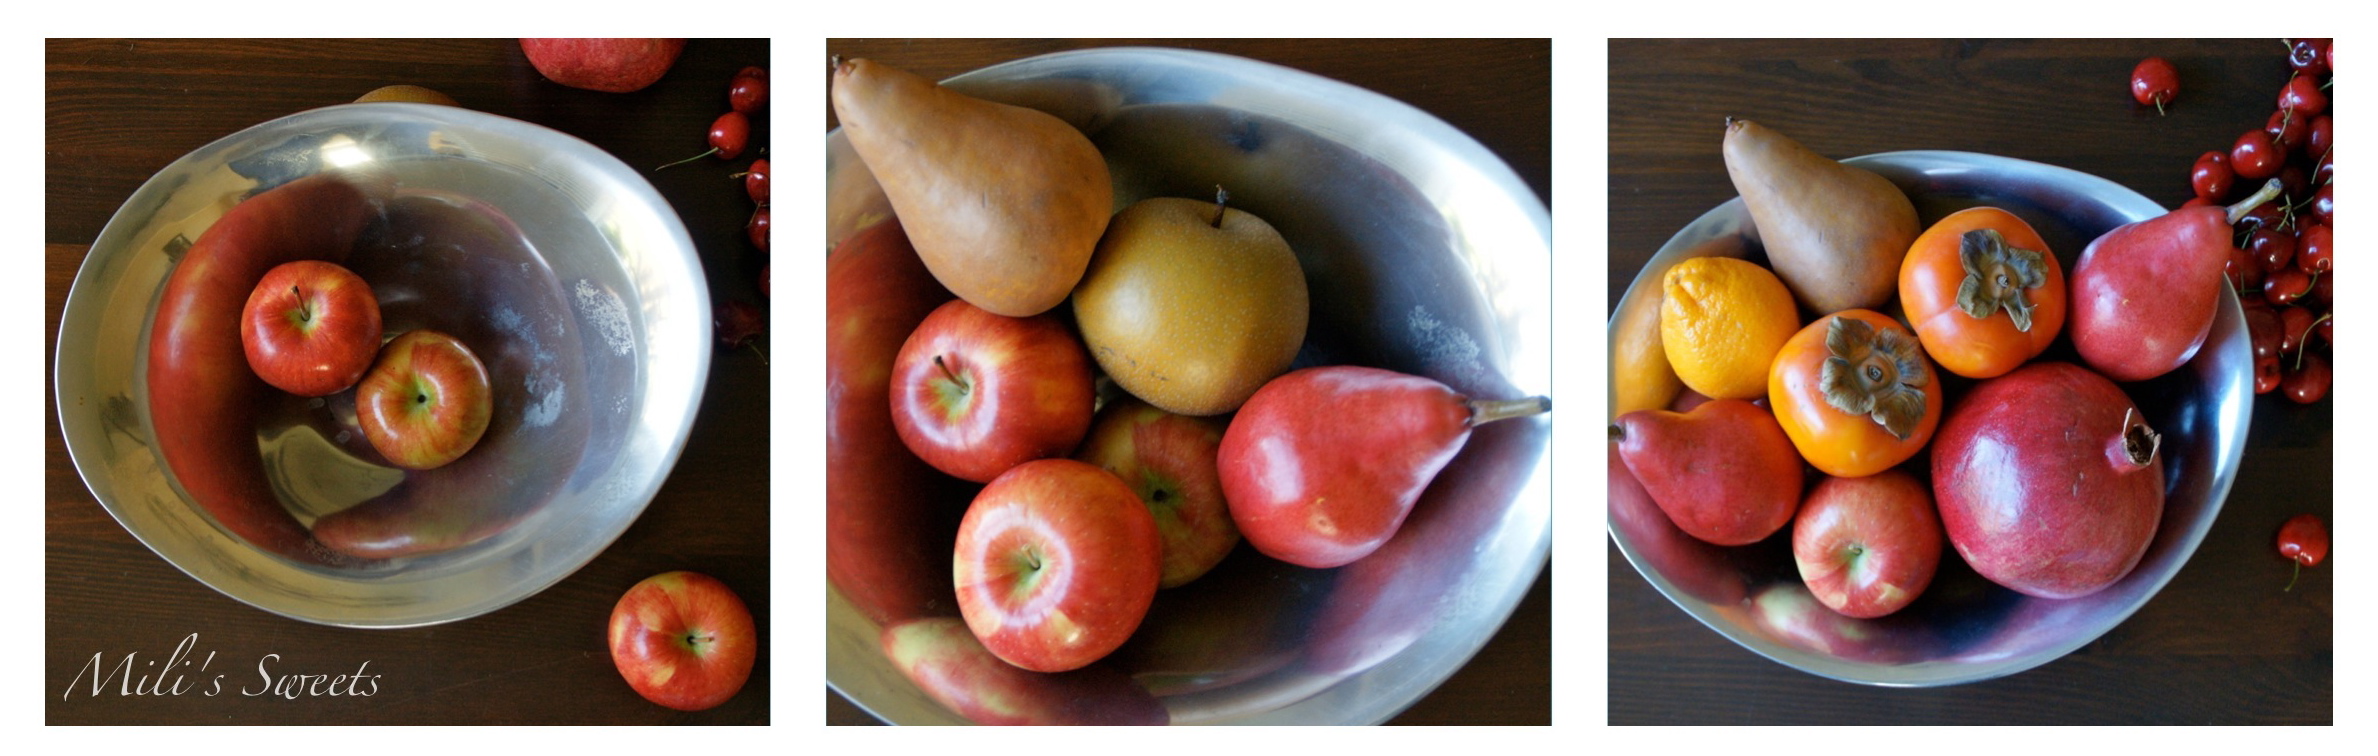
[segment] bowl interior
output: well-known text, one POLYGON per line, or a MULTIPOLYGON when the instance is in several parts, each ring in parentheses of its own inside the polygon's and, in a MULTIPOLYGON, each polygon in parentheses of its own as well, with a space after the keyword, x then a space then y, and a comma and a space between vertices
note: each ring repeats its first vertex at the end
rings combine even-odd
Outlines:
MULTIPOLYGON (((1733 548, 1714 547, 1685 536, 1643 497, 1613 496, 1610 536, 1640 573, 1685 612, 1743 647, 1798 670, 1851 682, 1901 686, 1944 685, 2007 675, 2049 662, 2099 637, 2147 602, 2177 572, 2208 531, 2233 480, 2251 413, 2251 350, 2236 297, 2227 290, 2208 341, 2185 366, 2157 379, 2121 386, 2160 433, 2167 493, 2163 519, 2141 563, 2125 578, 2097 594, 2066 600, 2035 599, 1998 586, 1977 574, 1948 548, 1931 588, 1901 612, 1869 621, 1844 617, 1819 604, 1799 580, 1786 532, 1757 544, 1733 548)), ((1889 178, 1913 199, 1925 226, 1956 210, 1987 204, 2008 210, 2038 230, 2067 272, 2090 241, 2113 227, 2164 213, 2154 202, 2111 181, 2054 166, 1973 153, 1910 150, 1845 160, 1889 178)), ((1714 254, 1764 260, 1754 229, 1739 197, 1714 208, 1678 232, 1637 275, 1612 320, 1613 339, 1629 308, 1653 306, 1649 292, 1669 266, 1690 257, 1714 254)), ((2078 360, 2066 336, 2039 359, 2078 360)), ((1971 382, 1948 375, 1950 403, 1971 382)), ((1930 480, 1920 453, 1912 471, 1930 480)))
MULTIPOLYGON (((1541 200, 1483 147, 1433 117, 1371 92, 1277 66, 1207 52, 1126 48, 1059 53, 982 69, 945 82, 962 92, 1051 111, 1082 129, 1108 158, 1119 208, 1153 195, 1212 199, 1216 184, 1228 188, 1231 204, 1270 221, 1295 251, 1311 289, 1312 322, 1296 365, 1361 364, 1429 376, 1474 397, 1511 398, 1549 393, 1549 218, 1541 200)), ((1244 544, 1210 574, 1161 594, 1131 642, 1099 664, 1120 672, 1162 703, 1173 723, 1378 722, 1391 717, 1447 677, 1498 629, 1546 563, 1550 541, 1544 419, 1483 426, 1431 485, 1395 538, 1376 554, 1340 569, 1311 571, 1268 559, 1244 544)), ((829 586, 829 684, 879 717, 895 723, 958 722, 886 660, 874 625, 829 586)), ((829 243, 888 213, 881 192, 838 132, 829 134, 829 243)))
POLYGON ((325 624, 391 628, 456 620, 505 606, 562 579, 618 536, 656 492, 686 438, 708 360, 707 291, 689 238, 673 211, 636 172, 584 141, 528 123, 459 108, 383 103, 327 107, 260 124, 216 141, 172 163, 135 192, 100 235, 78 274, 61 322, 56 382, 62 429, 74 461, 97 499, 141 542, 210 587, 267 611, 325 624), (147 412, 146 347, 158 296, 181 251, 242 197, 328 170, 390 182, 393 187, 347 264, 374 286, 387 332, 432 327, 461 337, 487 365, 497 396, 491 427, 473 452, 443 469, 408 473, 384 464, 355 431, 352 391, 315 401, 284 396, 259 408, 257 436, 267 475, 283 505, 304 525, 337 513, 366 514, 403 527, 454 529, 469 544, 436 553, 329 568, 269 554, 224 531, 185 497, 152 445, 147 412))

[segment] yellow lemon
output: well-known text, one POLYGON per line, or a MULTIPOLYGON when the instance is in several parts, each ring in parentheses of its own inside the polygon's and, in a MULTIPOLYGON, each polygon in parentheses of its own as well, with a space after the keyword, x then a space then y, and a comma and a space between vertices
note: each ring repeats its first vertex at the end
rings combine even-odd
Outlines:
POLYGON ((1685 385, 1710 398, 1754 399, 1766 395, 1768 370, 1776 354, 1800 328, 1794 296, 1774 273, 1750 261, 1723 257, 1691 258, 1672 267, 1663 278, 1660 324, 1661 341, 1670 365, 1685 385))

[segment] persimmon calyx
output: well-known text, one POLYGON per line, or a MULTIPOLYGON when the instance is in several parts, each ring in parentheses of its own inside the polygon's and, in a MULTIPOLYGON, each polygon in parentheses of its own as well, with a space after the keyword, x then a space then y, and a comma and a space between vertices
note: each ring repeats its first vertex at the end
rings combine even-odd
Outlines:
POLYGON ((2045 258, 2041 251, 2011 246, 1996 229, 1975 229, 1961 236, 1960 259, 1966 275, 1957 292, 1957 305, 1966 315, 1983 320, 2004 309, 2019 332, 2028 332, 2032 324, 2033 304, 2030 291, 2045 285, 2045 258))
POLYGON ((1898 331, 1879 329, 1864 321, 1847 317, 1834 317, 1827 328, 1825 343, 1828 354, 1820 369, 1818 386, 1829 406, 1852 415, 1868 416, 1901 441, 1913 436, 1927 410, 1927 388, 1931 380, 1917 340, 1898 331))

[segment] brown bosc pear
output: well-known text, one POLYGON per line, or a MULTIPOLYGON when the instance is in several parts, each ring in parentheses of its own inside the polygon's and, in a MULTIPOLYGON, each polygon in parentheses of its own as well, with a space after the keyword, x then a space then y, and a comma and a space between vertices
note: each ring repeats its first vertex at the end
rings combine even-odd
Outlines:
POLYGON ((1013 317, 1033 316, 1061 304, 1079 280, 1113 212, 1112 186, 1106 161, 1087 137, 1063 120, 1040 111, 983 100, 953 91, 909 72, 864 59, 838 61, 832 75, 831 103, 853 148, 875 176, 926 266, 950 292, 985 310, 1013 317))
POLYGON ((1922 229, 1913 203, 1897 186, 1880 175, 1817 154, 1792 139, 1749 120, 1729 118, 1721 150, 1730 177, 1757 228, 1771 266, 1805 308, 1821 315, 1854 308, 1881 309, 1896 292, 1896 277, 1906 253, 1922 229))

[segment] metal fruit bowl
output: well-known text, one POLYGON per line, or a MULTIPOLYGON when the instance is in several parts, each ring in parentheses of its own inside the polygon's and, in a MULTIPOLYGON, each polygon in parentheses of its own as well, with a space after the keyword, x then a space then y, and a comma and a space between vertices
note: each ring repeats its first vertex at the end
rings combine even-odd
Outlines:
MULTIPOLYGON (((2149 601, 2180 569, 2208 532, 2234 480, 2251 417, 2251 347, 2236 297, 2227 290, 2207 342, 2188 363, 2164 377, 2121 386, 2162 437, 2167 494, 2163 520, 2140 564, 2123 579, 2099 593, 2066 601, 2032 598, 1988 582, 1947 548, 1935 580, 1923 596, 1899 613, 1868 621, 1840 616, 1816 601, 1800 581, 1790 550, 1789 528, 1759 544, 1734 548, 1713 547, 1684 535, 1647 498, 1613 495, 1608 522, 1612 539, 1644 578, 1689 615, 1753 652, 1799 670, 1844 681, 1891 686, 1946 685, 2000 677, 2050 662, 2100 637, 2149 601)), ((2016 159, 1963 152, 1907 151, 1865 156, 1844 161, 1882 174, 1913 198, 1925 226, 1958 209, 1987 204, 2010 211, 2037 229, 2068 272, 2090 240, 2118 225, 2160 215, 2166 210, 2124 186, 2076 171, 2016 159)), ((1739 197, 1709 211, 1675 234, 1637 275, 1610 322, 1612 344, 1633 308, 1654 306, 1660 276, 1677 261, 1708 254, 1764 259, 1739 197)), ((2039 358, 2078 362, 2066 336, 2039 358)), ((1970 382, 1950 377, 1951 403, 1970 382)), ((1928 482, 1924 453, 1912 463, 1928 482)))
POLYGON ((311 110, 244 129, 177 159, 140 187, 108 223, 81 266, 64 307, 55 366, 56 402, 66 446, 93 496, 139 541, 202 583, 259 609, 311 622, 358 627, 414 627, 476 616, 526 598, 581 568, 627 528, 655 494, 683 448, 703 387, 710 349, 709 295, 691 240, 674 211, 636 171, 590 143, 534 124, 456 107, 375 102, 311 110), (332 567, 271 554, 229 533, 189 501, 153 445, 147 382, 147 344, 158 297, 180 251, 245 196, 327 170, 392 179, 396 188, 365 238, 379 242, 348 261, 380 292, 386 330, 429 327, 480 334, 472 347, 490 367, 497 395, 494 422, 472 454, 441 470, 408 474, 378 462, 352 429, 352 395, 261 410, 256 434, 269 477, 283 506, 304 524, 361 502, 470 506, 486 536, 443 552, 332 567))
MULTIPOLYGON (((1543 202, 1486 148, 1432 116, 1375 93, 1279 66, 1223 55, 1170 49, 1118 48, 1045 55, 978 70, 944 82, 960 91, 1050 111, 1082 128, 1106 155, 1115 179, 1118 209, 1147 196, 1211 197, 1217 183, 1229 188, 1232 204, 1269 220, 1292 245, 1311 283, 1313 323, 1298 364, 1363 364, 1429 376, 1471 395, 1504 398, 1550 393, 1550 220, 1543 202)), ((1270 560, 1243 543, 1213 574, 1159 594, 1149 618, 1125 647, 1103 661, 1161 703, 1172 723, 1375 723, 1390 719, 1453 673, 1497 631, 1546 565, 1551 543, 1547 419, 1485 425, 1433 484, 1395 538, 1376 554, 1335 570, 1309 570, 1270 560)), ((959 718, 930 699, 884 657, 876 626, 828 583, 828 685, 877 716, 894 723, 960 723, 959 718)), ((828 244, 890 214, 881 193, 838 131, 828 135, 828 244)))

